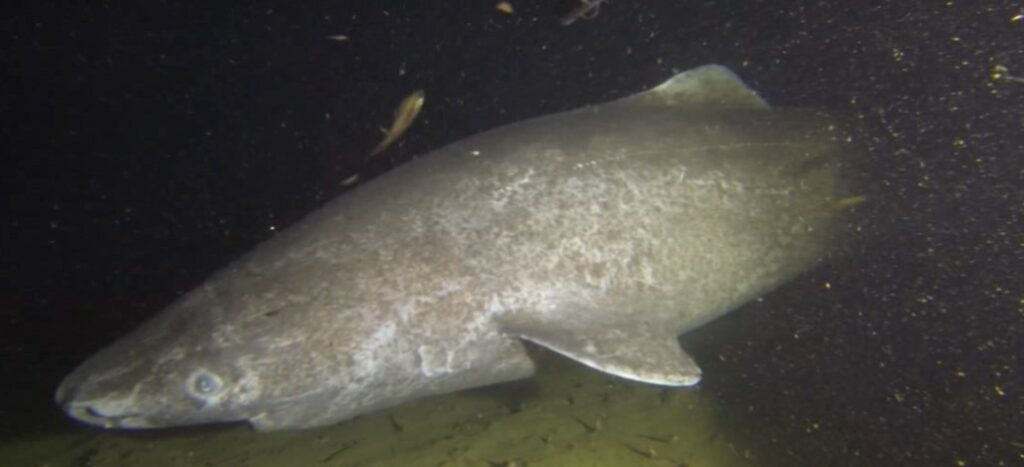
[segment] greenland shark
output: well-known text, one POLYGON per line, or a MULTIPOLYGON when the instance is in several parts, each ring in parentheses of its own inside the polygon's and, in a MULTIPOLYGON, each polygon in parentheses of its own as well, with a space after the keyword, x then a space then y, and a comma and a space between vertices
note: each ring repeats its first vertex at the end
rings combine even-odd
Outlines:
POLYGON ((657 87, 622 99, 507 125, 445 146, 342 194, 220 271, 129 334, 89 358, 63 380, 55 400, 71 418, 106 428, 149 428, 244 420, 260 431, 323 426, 415 398, 529 377, 536 370, 523 344, 528 340, 602 372, 654 385, 693 386, 702 378, 699 366, 680 346, 679 336, 767 292, 823 261, 842 241, 850 189, 846 168, 856 152, 839 124, 822 112, 772 109, 727 68, 711 64, 678 74, 657 87))

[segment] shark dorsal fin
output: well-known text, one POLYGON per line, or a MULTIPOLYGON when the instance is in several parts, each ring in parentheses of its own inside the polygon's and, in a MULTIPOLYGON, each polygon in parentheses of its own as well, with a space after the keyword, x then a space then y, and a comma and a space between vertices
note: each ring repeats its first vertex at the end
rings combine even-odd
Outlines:
POLYGON ((730 70, 720 65, 711 64, 695 68, 679 73, 661 84, 646 91, 622 99, 617 102, 627 105, 673 107, 693 109, 738 109, 767 110, 771 107, 730 70))

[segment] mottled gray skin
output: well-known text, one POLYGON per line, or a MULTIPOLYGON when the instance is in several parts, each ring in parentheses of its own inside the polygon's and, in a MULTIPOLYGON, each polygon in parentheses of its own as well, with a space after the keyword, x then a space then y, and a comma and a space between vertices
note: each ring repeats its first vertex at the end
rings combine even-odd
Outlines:
POLYGON ((843 217, 835 202, 845 196, 838 156, 845 151, 844 138, 822 114, 771 110, 726 69, 712 65, 683 73, 655 89, 618 101, 513 124, 451 144, 342 195, 218 273, 132 333, 83 363, 61 384, 56 399, 71 416, 97 426, 135 428, 246 420, 259 429, 301 428, 329 424, 413 398, 526 377, 535 371, 520 339, 528 339, 603 371, 649 383, 684 387, 700 381, 700 369, 679 347, 677 336, 747 302, 818 263, 833 247, 843 217))

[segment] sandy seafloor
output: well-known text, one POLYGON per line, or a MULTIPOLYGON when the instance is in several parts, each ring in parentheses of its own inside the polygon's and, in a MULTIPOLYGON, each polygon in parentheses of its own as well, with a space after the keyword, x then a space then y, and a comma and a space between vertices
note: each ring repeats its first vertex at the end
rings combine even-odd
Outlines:
POLYGON ((288 466, 626 466, 633 465, 709 467, 782 465, 774 461, 771 449, 756 444, 758 422, 727 411, 701 389, 666 389, 623 380, 545 353, 536 378, 418 400, 327 427, 307 430, 259 433, 244 425, 149 431, 106 431, 75 427, 64 421, 62 433, 0 440, 0 457, 9 466, 57 467, 288 466))

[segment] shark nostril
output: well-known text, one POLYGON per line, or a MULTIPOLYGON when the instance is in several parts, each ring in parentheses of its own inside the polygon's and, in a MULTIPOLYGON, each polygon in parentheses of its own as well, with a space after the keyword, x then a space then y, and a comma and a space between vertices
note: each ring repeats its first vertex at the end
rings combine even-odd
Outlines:
POLYGON ((90 417, 100 419, 109 418, 94 407, 92 406, 85 407, 83 412, 90 417))
POLYGON ((91 404, 87 405, 75 405, 70 412, 71 416, 83 422, 93 425, 108 428, 115 428, 121 426, 126 426, 125 422, 133 417, 131 414, 117 414, 104 411, 103 407, 91 404))

